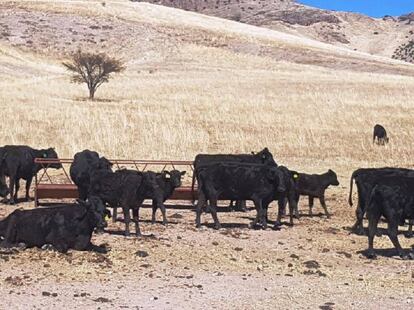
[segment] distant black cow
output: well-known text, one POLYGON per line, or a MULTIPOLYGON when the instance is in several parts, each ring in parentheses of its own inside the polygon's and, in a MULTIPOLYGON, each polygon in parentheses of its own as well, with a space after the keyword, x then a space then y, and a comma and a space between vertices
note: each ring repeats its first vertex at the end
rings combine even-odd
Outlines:
POLYGON ((98 170, 92 173, 91 178, 89 194, 100 197, 103 201, 113 208, 121 207, 123 211, 125 224, 125 235, 129 237, 130 233, 129 225, 131 221, 130 210, 132 210, 137 236, 141 236, 139 225, 139 209, 148 192, 152 191, 158 187, 155 172, 140 172, 133 170, 128 170, 124 169, 114 172, 98 170))
POLYGON ((74 159, 70 167, 70 176, 73 182, 77 185, 80 199, 86 200, 88 194, 88 190, 90 186, 90 176, 93 171, 98 170, 111 171, 112 163, 108 161, 105 157, 99 157, 99 154, 96 152, 88 150, 84 150, 75 154, 74 159))
MULTIPOLYGON (((152 180, 155 178, 157 186, 146 186, 146 190, 141 190, 140 195, 141 195, 139 203, 137 204, 141 205, 145 199, 152 199, 152 222, 154 225, 156 218, 156 212, 158 208, 160 208, 163 216, 163 225, 166 225, 168 222, 166 216, 166 211, 164 203, 166 200, 170 198, 176 188, 181 186, 181 177, 187 172, 183 171, 173 170, 171 171, 163 171, 162 173, 146 172, 142 173, 144 178, 147 174, 147 179, 152 180)), ((115 223, 117 216, 117 209, 118 208, 114 207, 113 212, 113 220, 115 223)))
MULTIPOLYGON (((267 204, 276 199, 277 192, 286 192, 284 178, 284 174, 276 167, 259 164, 233 163, 214 163, 199 167, 195 170, 197 181, 199 186, 198 191, 199 197, 197 207, 196 225, 200 228, 202 207, 209 201, 211 213, 213 217, 216 229, 220 229, 220 224, 217 215, 217 200, 251 200, 254 202, 257 212, 256 218, 252 224, 254 227, 259 221, 265 230, 267 226, 263 205, 267 204)), ((292 217, 291 222, 293 223, 292 217)))
MULTIPOLYGON (((43 168, 40 164, 34 164, 34 158, 42 158, 57 159, 58 156, 54 148, 37 150, 27 146, 6 145, 6 146, 0 148, 0 158, 3 158, 3 171, 5 175, 9 177, 10 204, 14 204, 17 199, 17 197, 20 185, 20 179, 26 180, 26 200, 29 200, 29 191, 33 177, 43 168)), ((49 168, 61 169, 62 165, 60 163, 48 164, 49 168)))
MULTIPOLYGON (((353 182, 354 180, 356 185, 358 194, 358 204, 356 210, 356 221, 352 228, 353 231, 358 234, 364 234, 363 225, 363 218, 365 214, 370 195, 373 187, 380 180, 385 177, 399 176, 414 177, 414 170, 402 168, 397 168, 386 167, 382 168, 361 168, 354 171, 351 176, 350 182, 349 205, 352 206, 353 204, 352 198, 353 182)), ((409 231, 408 235, 412 234, 412 226, 410 225, 409 231)))
POLYGON ((375 258, 373 243, 376 232, 379 219, 383 216, 387 219, 389 237, 400 256, 405 259, 414 259, 414 253, 405 254, 398 240, 398 226, 404 224, 406 219, 414 220, 414 177, 409 177, 395 176, 393 177, 385 177, 378 181, 372 190, 367 209, 367 215, 369 223, 368 234, 368 240, 369 244, 368 253, 368 258, 375 258))
POLYGON ((325 191, 330 185, 334 186, 338 186, 339 184, 336 173, 330 169, 325 173, 320 175, 316 174, 309 175, 311 174, 300 173, 296 175, 296 188, 298 196, 298 201, 300 195, 304 195, 308 196, 309 202, 309 214, 312 215, 312 210, 314 203, 314 198, 318 198, 325 212, 325 214, 329 219, 330 215, 328 211, 325 200, 325 191))
MULTIPOLYGON (((194 166, 195 170, 199 167, 203 165, 214 163, 237 162, 249 163, 258 164, 266 164, 277 167, 277 164, 274 160, 273 156, 267 147, 263 149, 263 150, 257 153, 247 154, 198 154, 195 158, 194 162, 194 166)), ((245 210, 245 201, 237 201, 235 206, 242 210, 245 210)), ((195 178, 196 173, 193 173, 192 186, 194 190, 195 178)), ((229 204, 232 208, 233 201, 229 204)))
POLYGON ((65 253, 69 249, 106 251, 92 245, 90 239, 95 228, 102 228, 106 226, 105 217, 105 206, 99 198, 95 197, 90 197, 88 202, 79 201, 76 205, 67 205, 56 207, 27 210, 16 210, 10 214, 7 218, 0 222, 0 236, 4 238, 1 244, 2 247, 10 247, 22 243, 29 247, 41 247, 45 245, 52 245, 57 251, 65 253))
POLYGON ((382 125, 376 124, 374 127, 373 138, 373 142, 374 144, 377 139, 377 143, 380 145, 384 145, 389 142, 389 137, 388 139, 387 133, 385 129, 382 125))

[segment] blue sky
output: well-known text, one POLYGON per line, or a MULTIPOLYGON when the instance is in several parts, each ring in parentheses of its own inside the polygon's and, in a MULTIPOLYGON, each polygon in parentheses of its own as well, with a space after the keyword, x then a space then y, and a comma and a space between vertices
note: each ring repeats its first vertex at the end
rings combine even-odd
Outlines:
POLYGON ((385 15, 399 16, 400 15, 411 12, 414 12, 414 0, 298 0, 298 2, 304 4, 320 8, 341 11, 349 11, 361 13, 374 17, 381 17, 385 15))

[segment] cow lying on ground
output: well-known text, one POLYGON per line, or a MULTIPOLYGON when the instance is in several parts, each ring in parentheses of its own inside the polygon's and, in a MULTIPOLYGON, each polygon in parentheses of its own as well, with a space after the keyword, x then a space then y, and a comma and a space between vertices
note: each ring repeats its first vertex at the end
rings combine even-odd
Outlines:
MULTIPOLYGON (((143 175, 144 176, 149 173, 146 179, 153 179, 155 178, 157 186, 147 186, 147 191, 141 191, 141 200, 137 203, 141 206, 144 199, 152 199, 152 222, 154 225, 156 218, 156 212, 159 207, 162 213, 163 219, 162 225, 166 225, 168 222, 166 216, 166 211, 165 207, 164 202, 171 197, 175 189, 176 188, 181 186, 181 177, 187 172, 183 171, 173 170, 171 171, 163 171, 162 173, 144 172, 143 175)), ((116 220, 117 214, 117 209, 118 208, 114 207, 113 212, 113 222, 117 221, 116 220)))
POLYGON ((88 196, 88 192, 90 185, 90 176, 93 171, 98 170, 111 171, 112 164, 104 157, 99 157, 99 154, 96 152, 88 150, 84 150, 75 154, 74 159, 70 167, 70 176, 73 182, 77 185, 80 199, 85 201, 88 196))
MULTIPOLYGON (((356 210, 356 221, 352 228, 354 232, 361 235, 364 234, 363 225, 363 218, 365 214, 370 195, 373 187, 380 180, 385 177, 399 176, 414 177, 414 170, 407 169, 403 168, 395 168, 386 167, 382 168, 361 168, 354 171, 351 176, 350 182, 349 205, 352 206, 353 204, 352 197, 353 183, 354 180, 357 188, 358 198, 358 202, 356 210)), ((412 226, 410 225, 408 236, 412 234, 412 226)))
MULTIPOLYGON (((201 217, 202 209, 206 204, 208 199, 210 203, 210 209, 214 222, 214 227, 219 230, 220 224, 217 215, 217 200, 252 200, 256 206, 257 215, 251 226, 255 226, 260 220, 263 230, 267 227, 266 217, 262 207, 274 200, 277 193, 281 193, 286 191, 284 179, 284 175, 280 169, 266 165, 258 164, 234 163, 214 163, 199 167, 195 170, 198 186, 199 199, 197 204, 196 213, 196 226, 201 227, 201 217)), ((291 223, 293 223, 292 215, 291 217, 291 223)))
POLYGON ((120 207, 123 211, 125 226, 125 235, 129 237, 130 233, 129 225, 131 221, 130 210, 132 210, 137 236, 141 236, 139 225, 139 209, 148 192, 152 191, 158 187, 156 179, 156 174, 153 172, 145 172, 145 173, 132 170, 123 169, 115 172, 98 170, 93 172, 91 176, 91 184, 89 192, 92 195, 100 197, 103 202, 107 203, 110 207, 115 208, 120 207))
POLYGON ((384 177, 374 186, 369 201, 367 209, 367 215, 369 223, 368 234, 368 240, 369 244, 368 253, 368 258, 375 258, 373 243, 376 232, 379 219, 383 216, 387 219, 388 225, 388 231, 389 237, 400 256, 404 259, 414 259, 414 253, 405 254, 398 240, 398 226, 404 224, 406 219, 414 220, 414 178, 408 177, 395 176, 393 177, 384 177))
MULTIPOLYGON (((27 146, 6 145, 6 146, 0 148, 0 158, 3 158, 3 166, 2 168, 5 175, 9 177, 9 181, 10 199, 9 203, 13 204, 17 201, 17 197, 20 185, 20 179, 26 180, 26 200, 29 200, 29 191, 33 177, 43 168, 40 164, 34 164, 34 158, 43 158, 56 159, 59 157, 53 148, 37 150, 27 146)), ((61 163, 48 164, 48 167, 58 169, 62 168, 61 163)))
POLYGON ((389 142, 389 137, 388 139, 387 133, 385 129, 382 125, 376 124, 374 127, 373 138, 373 142, 374 144, 377 139, 377 143, 380 145, 384 145, 389 142))
MULTIPOLYGON (((325 173, 320 175, 316 174, 312 174, 298 173, 296 181, 296 188, 298 196, 297 199, 298 201, 300 195, 304 195, 308 196, 309 202, 309 214, 312 215, 312 210, 314 203, 314 198, 318 198, 322 207, 324 208, 325 214, 329 219, 330 215, 325 202, 325 191, 330 185, 334 186, 338 186, 339 184, 336 173, 330 169, 325 173)), ((298 215, 298 210, 295 210, 297 215, 298 215)))
MULTIPOLYGON (((266 164, 277 167, 277 165, 271 153, 268 148, 264 148, 263 150, 257 153, 247 154, 199 154, 195 157, 194 164, 194 170, 201 166, 214 163, 237 162, 249 163, 258 164, 266 164)), ((243 211, 246 211, 246 206, 245 201, 236 201, 236 209, 243 211)), ((194 190, 194 186, 196 177, 194 172, 192 182, 192 190, 194 190)), ((233 205, 233 201, 231 201, 230 206, 231 208, 233 205)), ((193 204, 195 199, 193 197, 193 204)))
POLYGON ((45 245, 51 245, 58 251, 64 253, 71 249, 83 251, 88 250, 105 251, 104 249, 93 246, 90 241, 93 232, 95 228, 102 228, 106 226, 105 217, 105 206, 99 198, 91 196, 88 202, 78 201, 77 205, 67 205, 56 207, 32 209, 33 210, 16 210, 10 214, 7 218, 0 222, 0 236, 5 239, 1 242, 1 247, 11 247, 22 243, 27 247, 41 247, 45 245))

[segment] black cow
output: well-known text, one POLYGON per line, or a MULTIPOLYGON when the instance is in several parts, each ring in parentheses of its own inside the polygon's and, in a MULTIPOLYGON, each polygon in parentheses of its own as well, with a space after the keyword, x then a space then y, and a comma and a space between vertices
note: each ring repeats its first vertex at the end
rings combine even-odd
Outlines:
MULTIPOLYGON (((278 199, 278 215, 274 225, 274 229, 278 229, 281 225, 281 219, 285 212, 286 202, 290 203, 289 204, 290 216, 290 224, 293 225, 293 217, 292 215, 295 210, 297 211, 297 207, 299 196, 297 192, 297 188, 298 172, 289 170, 289 169, 283 166, 279 166, 278 169, 282 172, 283 176, 283 183, 285 190, 281 192, 275 192, 271 198, 272 200, 264 200, 263 205, 264 211, 266 215, 266 221, 267 219, 267 214, 268 206, 271 202, 273 200, 278 199)), ((297 213, 296 216, 298 218, 297 213)))
MULTIPOLYGON (((403 168, 397 168, 385 167, 383 168, 361 168, 354 171, 351 176, 350 182, 349 205, 352 206, 353 204, 352 198, 353 182, 354 180, 357 187, 358 197, 358 202, 356 210, 356 221, 352 228, 354 232, 361 235, 364 234, 363 225, 363 219, 372 189, 377 182, 379 180, 385 177, 397 176, 401 176, 414 177, 414 170, 407 169, 403 168)), ((408 236, 412 234, 412 226, 410 225, 408 236)))
POLYGON ((387 133, 385 129, 382 125, 376 124, 374 127, 373 138, 373 142, 374 144, 377 138, 377 144, 382 145, 384 145, 389 142, 389 137, 388 139, 387 133))
POLYGON ((146 199, 149 198, 153 199, 152 206, 152 223, 155 223, 157 209, 160 208, 162 213, 163 219, 163 225, 167 224, 166 212, 164 202, 171 197, 175 189, 181 186, 182 182, 181 181, 182 176, 187 172, 184 171, 173 170, 171 171, 164 171, 161 173, 157 173, 156 179, 158 186, 146 199))
POLYGON ((400 256, 405 259, 414 259, 414 253, 405 254, 398 240, 398 225, 404 225, 406 219, 414 220, 414 177, 392 176, 394 177, 385 177, 378 181, 371 193, 367 209, 367 215, 369 223, 368 234, 368 238, 369 246, 367 256, 370 258, 375 258, 373 243, 376 232, 379 219, 383 216, 387 219, 389 237, 400 256))
MULTIPOLYGON (((237 162, 249 163, 258 164, 266 164, 277 167, 277 164, 274 159, 272 154, 267 147, 261 151, 257 153, 247 154, 199 154, 195 157, 194 164, 194 170, 203 165, 214 163, 237 162)), ((245 211, 245 201, 236 201, 236 207, 241 210, 245 211)), ((192 190, 194 191, 195 178, 196 173, 193 173, 192 184, 192 190)), ((231 201, 230 206, 231 208, 233 205, 233 201, 231 201)), ((193 197, 193 204, 195 199, 193 197)))
MULTIPOLYGON (((54 148, 37 150, 27 146, 6 145, 0 149, 0 158, 3 158, 3 173, 9 177, 10 204, 14 204, 17 199, 17 197, 20 185, 20 179, 26 180, 26 200, 29 200, 29 191, 33 177, 42 169, 42 165, 33 163, 35 158, 42 158, 57 159, 58 156, 54 148)), ((54 163, 47 166, 51 168, 59 169, 63 166, 59 163, 54 163)))
POLYGON ((114 172, 98 170, 93 172, 91 176, 91 185, 88 194, 100 197, 103 201, 113 208, 121 207, 123 211, 125 224, 125 235, 129 237, 130 233, 129 225, 131 221, 130 214, 130 210, 132 210, 137 236, 141 236, 139 225, 139 209, 148 192, 152 192, 158 185, 156 179, 156 174, 153 172, 144 172, 146 173, 125 169, 114 172))
MULTIPOLYGON (((155 178, 157 186, 147 186, 145 191, 141 190, 141 201, 137 203, 141 206, 144 199, 152 199, 152 223, 155 223, 157 209, 160 208, 163 216, 163 225, 166 225, 168 222, 166 216, 166 211, 164 203, 168 198, 170 198, 176 188, 181 186, 181 177, 187 172, 183 171, 173 170, 171 171, 163 171, 162 173, 146 172, 143 173, 143 176, 147 176, 147 179, 152 181, 155 178)), ((115 222, 117 217, 117 209, 115 206, 113 209, 113 222, 115 222)))
POLYGON ((41 247, 45 245, 52 245, 57 251, 65 253, 69 249, 73 249, 82 251, 87 250, 105 251, 104 249, 93 246, 90 241, 93 232, 95 228, 102 228, 106 226, 105 218, 105 206, 99 198, 95 197, 90 197, 88 202, 79 201, 76 205, 67 205, 56 207, 32 209, 33 210, 16 210, 10 214, 7 218, 0 222, 0 236, 4 238, 1 244, 4 247, 10 247, 22 243, 29 247, 41 247))
MULTIPOLYGON (((324 210, 328 219, 330 216, 325 201, 325 191, 330 185, 334 186, 338 186, 339 184, 336 173, 330 169, 325 173, 320 175, 316 174, 311 174, 300 173, 296 175, 296 188, 298 196, 297 199, 299 200, 299 195, 304 195, 308 196, 309 202, 309 214, 312 215, 312 210, 314 203, 314 198, 319 198, 320 203, 324 210)), ((295 213, 298 213, 297 209, 295 213)))
POLYGON ((90 176, 93 171, 97 170, 112 171, 112 163, 104 157, 99 157, 99 154, 96 152, 88 150, 84 150, 75 154, 74 159, 70 167, 70 176, 73 182, 77 185, 80 199, 85 201, 88 196, 88 192, 90 185, 90 176))
POLYGON ((199 186, 198 190, 199 196, 196 212, 197 212, 196 221, 197 228, 201 226, 201 216, 202 208, 206 205, 207 199, 210 203, 210 209, 217 230, 221 227, 217 216, 217 200, 251 200, 254 202, 257 212, 256 218, 251 225, 254 226, 260 221, 263 228, 268 227, 263 209, 263 205, 269 203, 276 198, 277 193, 286 191, 283 172, 276 167, 259 164, 233 163, 214 163, 201 166, 195 170, 197 181, 199 186))

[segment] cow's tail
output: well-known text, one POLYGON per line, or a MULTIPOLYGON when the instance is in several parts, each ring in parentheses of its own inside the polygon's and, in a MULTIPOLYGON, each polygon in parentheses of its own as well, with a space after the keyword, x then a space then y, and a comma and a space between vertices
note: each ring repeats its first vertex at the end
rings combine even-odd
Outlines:
POLYGON ((355 178, 355 175, 356 171, 354 171, 351 176, 350 181, 350 189, 348 202, 351 207, 353 206, 352 196, 353 186, 353 182, 355 178))

